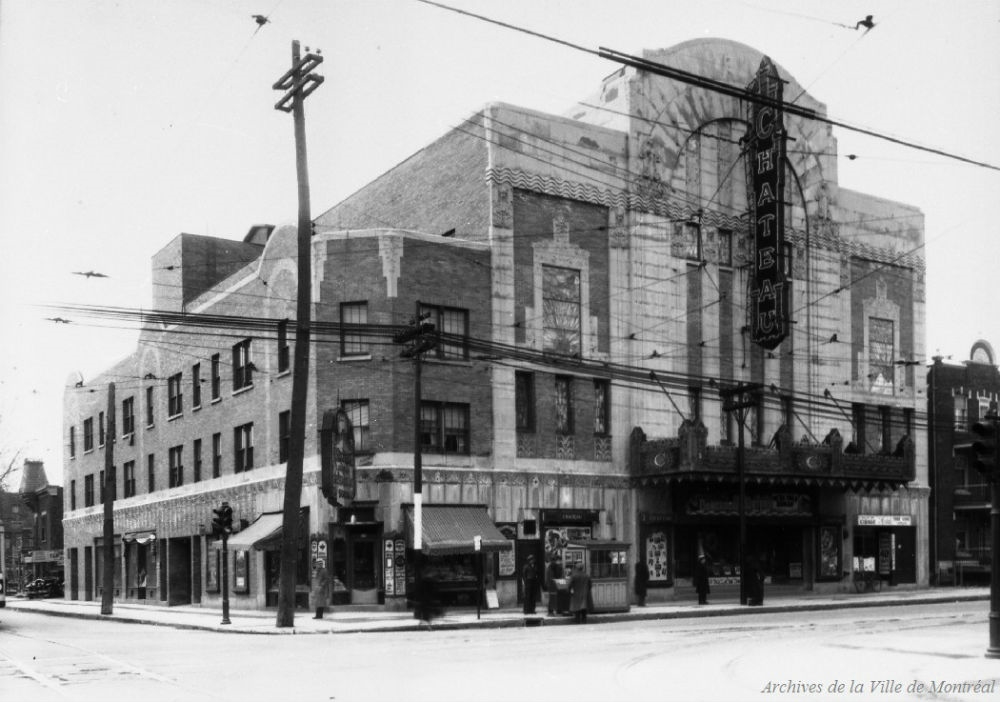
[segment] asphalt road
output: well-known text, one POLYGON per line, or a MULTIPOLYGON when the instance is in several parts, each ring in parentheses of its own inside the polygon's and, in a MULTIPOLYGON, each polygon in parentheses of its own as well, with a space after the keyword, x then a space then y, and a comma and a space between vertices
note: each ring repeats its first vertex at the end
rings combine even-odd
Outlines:
POLYGON ((57 617, 0 609, 0 700, 143 700, 230 700, 238 702, 257 700, 535 700, 611 701, 672 700, 1000 700, 1000 661, 983 657, 988 643, 988 602, 961 603, 539 628, 289 636, 240 635, 57 617))

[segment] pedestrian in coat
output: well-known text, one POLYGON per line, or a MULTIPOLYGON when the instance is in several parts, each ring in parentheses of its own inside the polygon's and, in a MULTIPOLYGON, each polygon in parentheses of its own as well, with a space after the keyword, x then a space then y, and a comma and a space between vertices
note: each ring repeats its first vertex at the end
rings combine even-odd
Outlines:
POLYGON ((524 595, 523 614, 534 614, 536 605, 538 586, 538 572, 533 555, 529 555, 526 560, 522 573, 524 595))
POLYGON ((634 589, 637 599, 638 606, 644 607, 646 604, 646 598, 650 574, 648 566, 645 560, 639 560, 636 564, 635 570, 634 589))
POLYGON ((563 571, 559 556, 553 556, 550 560, 546 568, 545 575, 545 588, 548 594, 548 614, 553 615, 557 613, 558 607, 558 588, 556 580, 563 578, 563 571))
POLYGON ((747 566, 745 572, 745 592, 747 599, 747 605, 752 606, 759 606, 763 605, 764 594, 763 581, 764 576, 757 559, 753 557, 747 558, 747 566))
POLYGON ((698 595, 698 604, 708 604, 707 597, 710 591, 708 575, 708 569, 706 561, 706 557, 702 554, 698 558, 694 571, 693 583, 698 595))
POLYGON ((591 580, 589 575, 585 571, 583 563, 577 563, 570 581, 570 592, 571 596, 570 609, 573 614, 577 623, 586 623, 588 609, 592 608, 591 589, 591 580))
POLYGON ((313 580, 310 594, 315 612, 314 619, 322 619, 324 614, 325 608, 329 605, 330 597, 330 582, 326 567, 318 567, 314 569, 313 580))

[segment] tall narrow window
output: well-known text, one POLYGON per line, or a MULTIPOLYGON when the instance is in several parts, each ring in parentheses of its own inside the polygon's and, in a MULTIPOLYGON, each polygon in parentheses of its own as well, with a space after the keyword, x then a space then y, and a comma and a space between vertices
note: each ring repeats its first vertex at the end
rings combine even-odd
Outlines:
POLYGON ((253 385, 253 372, 254 368, 251 356, 251 339, 246 339, 234 345, 232 349, 233 387, 234 392, 249 387, 253 385))
POLYGON ((94 505, 94 474, 85 475, 84 482, 84 506, 89 507, 94 505))
POLYGON ((193 459, 192 463, 193 471, 193 482, 198 482, 201 480, 202 470, 202 441, 200 438, 193 441, 193 459))
POLYGON ((428 305, 420 305, 420 315, 428 315, 428 319, 442 336, 438 345, 433 352, 438 358, 457 360, 463 360, 468 358, 468 309, 428 305))
POLYGON ((866 428, 865 405, 856 402, 852 407, 855 448, 862 453, 868 453, 869 449, 867 445, 866 428))
POLYGON ((869 365, 869 388, 871 392, 891 395, 894 391, 894 324, 892 320, 870 317, 869 321, 869 347, 868 351, 869 365))
POLYGON ((98 485, 99 493, 100 503, 104 505, 106 498, 105 471, 101 470, 99 473, 99 487, 98 485))
POLYGON ((92 451, 94 447, 93 430, 93 419, 90 418, 85 419, 83 424, 84 444, 84 452, 92 451))
POLYGON ((217 478, 221 476, 222 456, 222 437, 221 433, 214 433, 212 439, 212 474, 213 478, 217 478))
POLYGON ((124 496, 125 498, 136 496, 135 461, 127 461, 123 463, 124 496))
POLYGON ((691 386, 688 391, 689 403, 689 411, 691 419, 696 423, 702 419, 702 397, 701 388, 697 386, 691 386))
POLYGON ((182 380, 182 373, 176 373, 168 378, 168 416, 173 417, 181 414, 183 405, 182 400, 182 390, 181 386, 182 380))
POLYGON ((290 448, 290 411, 286 410, 279 413, 278 418, 279 452, 279 463, 287 462, 290 448))
POLYGON ((367 302, 346 302, 340 304, 341 326, 341 356, 348 357, 368 354, 369 350, 363 331, 363 326, 368 323, 367 302))
POLYGON ((423 402, 421 405, 420 422, 421 428, 421 440, 423 450, 434 452, 440 452, 441 448, 440 437, 440 417, 437 403, 423 402))
POLYGON ((565 376, 555 376, 555 429, 558 434, 572 434, 574 430, 573 423, 572 378, 565 376))
POLYGON ((172 488, 182 486, 183 482, 182 446, 175 446, 170 448, 168 453, 169 463, 169 487, 172 488))
POLYGON ((609 425, 610 413, 610 381, 602 379, 594 379, 594 434, 604 436, 610 433, 609 425))
POLYGON ((153 406, 154 392, 154 388, 151 386, 146 388, 146 421, 147 427, 152 427, 154 424, 154 410, 153 406))
POLYGON ((528 372, 518 371, 515 374, 515 401, 516 431, 524 433, 531 433, 535 431, 535 406, 534 375, 528 372))
POLYGON ((703 260, 701 228, 698 223, 688 222, 683 224, 684 247, 685 257, 690 260, 699 261, 703 260))
POLYGON ((370 441, 369 432, 369 400, 365 399, 356 399, 352 400, 343 400, 340 405, 347 413, 353 427, 353 431, 355 452, 362 452, 369 451, 369 445, 370 441))
POLYGON ((71 480, 70 493, 70 510, 75 510, 77 501, 76 496, 76 480, 71 480))
POLYGON ((543 346, 544 350, 567 355, 579 354, 581 350, 581 278, 579 270, 549 266, 542 266, 543 278, 543 346))
POLYGON ((148 492, 151 493, 155 491, 155 458, 154 454, 148 454, 147 459, 147 466, 148 492))
POLYGON ((423 402, 421 406, 421 431, 423 448, 429 452, 466 454, 470 453, 469 444, 469 404, 455 403, 423 402))
POLYGON ((220 354, 213 354, 211 357, 211 399, 214 401, 220 399, 221 395, 221 363, 220 354))
POLYGON ((253 424, 249 423, 244 425, 239 426, 234 429, 234 455, 235 461, 234 468, 235 472, 239 472, 250 470, 253 466, 253 424))
POLYGON ((71 458, 75 458, 76 454, 76 445, 75 426, 70 426, 69 431, 69 450, 71 458))
POLYGON ((134 433, 135 429, 134 401, 134 397, 129 397, 124 399, 122 405, 122 412, 123 416, 122 423, 122 427, 123 437, 134 433))
POLYGON ((105 444, 105 413, 101 410, 98 417, 98 434, 97 438, 99 446, 103 447, 105 444))
POLYGON ((191 371, 192 379, 192 407, 197 408, 201 406, 201 384, 200 363, 194 363, 191 371))
POLYGON ((290 351, 288 341, 288 319, 279 320, 277 330, 278 338, 277 345, 278 367, 278 373, 289 370, 290 364, 290 351))
POLYGON ((726 266, 732 266, 733 242, 733 234, 732 230, 726 229, 718 229, 719 249, 719 265, 726 266))

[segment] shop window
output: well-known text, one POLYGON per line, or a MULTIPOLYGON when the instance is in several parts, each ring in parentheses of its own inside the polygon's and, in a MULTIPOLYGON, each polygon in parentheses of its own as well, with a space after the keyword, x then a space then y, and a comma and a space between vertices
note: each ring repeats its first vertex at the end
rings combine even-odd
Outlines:
POLYGON ((590 577, 595 578, 628 578, 627 555, 627 550, 591 550, 590 555, 590 577))
POLYGON ((354 446, 355 453, 370 452, 370 434, 369 399, 352 399, 350 400, 342 400, 341 405, 351 422, 353 430, 354 446))
POLYGON ((349 302, 340 304, 341 331, 340 335, 341 351, 341 356, 346 357, 367 355, 370 350, 365 336, 362 332, 364 325, 368 324, 367 302, 349 302))
POLYGON ((249 555, 247 550, 236 550, 233 555, 233 592, 239 594, 245 594, 250 592, 250 578, 249 555))
POLYGON ((531 433, 535 431, 535 407, 534 374, 528 372, 518 371, 515 374, 515 405, 516 431, 522 433, 531 433))
POLYGON ((557 434, 574 434, 572 390, 572 378, 567 376, 555 376, 554 380, 555 394, 555 429, 557 434))
POLYGON ((232 346, 233 390, 235 392, 253 386, 253 376, 254 366, 252 360, 251 339, 245 339, 232 346))
POLYGON ((543 350, 566 355, 579 355, 581 351, 581 275, 580 270, 542 265, 543 350))
POLYGON ((174 417, 182 414, 183 396, 181 388, 182 378, 182 373, 176 373, 168 378, 168 417, 174 417))

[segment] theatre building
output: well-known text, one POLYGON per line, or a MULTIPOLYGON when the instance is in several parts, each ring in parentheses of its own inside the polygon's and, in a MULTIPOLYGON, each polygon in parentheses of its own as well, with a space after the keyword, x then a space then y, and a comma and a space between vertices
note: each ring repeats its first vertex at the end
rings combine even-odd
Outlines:
MULTIPOLYGON (((492 103, 315 219, 312 241, 313 317, 299 576, 303 602, 314 567, 329 569, 337 602, 404 607, 413 576, 415 448, 419 450, 423 486, 422 541, 430 572, 452 604, 476 603, 479 573, 500 606, 514 606, 522 596, 519 573, 527 556, 583 563, 594 576, 597 609, 627 609, 637 559, 651 567, 651 600, 690 597, 694 560, 706 555, 716 598, 738 597, 735 584, 749 557, 771 586, 834 591, 927 584, 927 436, 913 425, 924 381, 915 367, 924 354, 923 218, 918 209, 839 187, 836 145, 822 105, 758 50, 724 40, 699 40, 644 54, 646 59, 765 93, 771 114, 754 113, 756 102, 705 90, 634 65, 606 77, 594 94, 560 116, 492 103), (439 334, 418 365, 392 338, 421 315, 439 334), (777 111, 772 88, 780 83, 801 109, 795 114, 777 111), (740 147, 752 122, 762 127, 752 150, 740 147), (760 221, 779 222, 774 247, 760 221), (754 176, 763 163, 772 181, 754 176)), ((123 599, 218 605, 221 554, 209 528, 213 508, 228 500, 241 530, 229 540, 233 606, 274 606, 289 426, 295 286, 295 229, 255 226, 242 241, 181 234, 153 258, 153 303, 135 353, 94 379, 71 378, 65 393, 66 472, 79 494, 65 518, 70 597, 99 597, 102 519, 100 502, 108 385, 115 383, 115 592, 123 599)))

